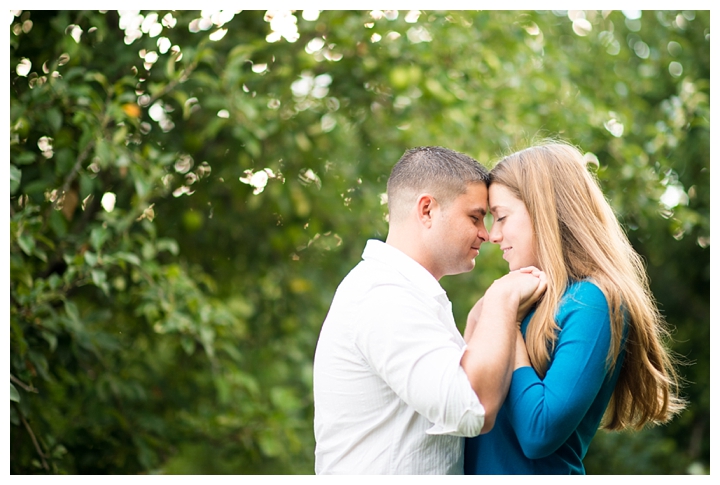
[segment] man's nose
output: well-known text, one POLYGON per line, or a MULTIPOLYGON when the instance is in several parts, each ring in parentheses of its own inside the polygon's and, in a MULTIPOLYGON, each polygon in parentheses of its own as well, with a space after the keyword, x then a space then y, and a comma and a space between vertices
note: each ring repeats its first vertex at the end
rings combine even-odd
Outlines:
POLYGON ((478 236, 483 242, 487 242, 489 239, 489 235, 487 230, 485 226, 483 225, 478 232, 478 236))

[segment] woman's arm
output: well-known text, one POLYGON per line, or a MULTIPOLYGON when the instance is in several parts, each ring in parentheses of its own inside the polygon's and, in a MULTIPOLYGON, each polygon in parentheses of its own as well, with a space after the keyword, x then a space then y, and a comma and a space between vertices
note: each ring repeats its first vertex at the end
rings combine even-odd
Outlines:
POLYGON ((555 452, 577 428, 593 403, 607 375, 606 359, 610 348, 610 323, 607 303, 601 291, 592 283, 584 282, 570 294, 566 294, 559 308, 557 321, 561 328, 550 365, 544 379, 539 378, 532 367, 525 366, 530 362, 523 360, 523 352, 517 352, 525 347, 516 342, 515 370, 506 402, 507 413, 524 453, 531 459, 542 458, 555 452))

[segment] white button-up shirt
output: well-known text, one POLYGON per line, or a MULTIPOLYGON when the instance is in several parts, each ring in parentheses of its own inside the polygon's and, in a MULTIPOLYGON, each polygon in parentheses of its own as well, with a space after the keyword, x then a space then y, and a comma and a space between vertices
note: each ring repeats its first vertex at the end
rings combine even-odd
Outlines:
POLYGON ((463 474, 463 437, 478 436, 484 423, 484 411, 460 363, 466 345, 455 324, 448 298, 439 283, 425 268, 401 251, 380 241, 369 240, 361 261, 346 277, 338 288, 320 334, 315 356, 314 379, 316 458, 315 470, 317 474, 463 474))

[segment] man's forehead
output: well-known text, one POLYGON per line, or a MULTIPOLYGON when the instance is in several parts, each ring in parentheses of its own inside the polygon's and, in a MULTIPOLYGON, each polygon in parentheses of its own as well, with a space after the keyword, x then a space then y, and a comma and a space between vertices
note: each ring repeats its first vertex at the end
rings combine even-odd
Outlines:
POLYGON ((478 200, 482 200, 483 203, 487 203, 488 197, 488 190, 487 186, 483 183, 475 183, 467 186, 465 194, 466 193, 470 198, 478 200))
POLYGON ((479 212, 483 214, 487 213, 488 197, 488 193, 486 185, 484 183, 470 184, 463 195, 457 199, 461 199, 463 204, 470 210, 479 212))

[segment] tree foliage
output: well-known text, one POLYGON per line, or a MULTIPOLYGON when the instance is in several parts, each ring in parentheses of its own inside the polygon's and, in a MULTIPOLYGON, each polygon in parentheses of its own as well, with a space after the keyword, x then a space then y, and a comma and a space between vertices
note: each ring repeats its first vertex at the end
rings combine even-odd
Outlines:
MULTIPOLYGON (((709 196, 709 11, 409 11, 250 11, 234 12, 16 11, 10 30, 10 465, 12 473, 313 473, 312 362, 318 332, 338 283, 359 259, 366 239, 386 236, 384 188, 391 167, 407 147, 442 144, 488 163, 539 136, 559 136, 582 147, 637 250, 645 257, 655 295, 675 334, 674 349, 693 364, 682 367, 690 408, 671 425, 635 433, 598 433, 586 462, 589 473, 700 473, 709 471, 709 196)), ((494 247, 484 247, 475 272, 444 279, 460 327, 473 303, 506 268, 494 247)))

